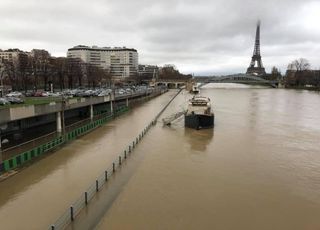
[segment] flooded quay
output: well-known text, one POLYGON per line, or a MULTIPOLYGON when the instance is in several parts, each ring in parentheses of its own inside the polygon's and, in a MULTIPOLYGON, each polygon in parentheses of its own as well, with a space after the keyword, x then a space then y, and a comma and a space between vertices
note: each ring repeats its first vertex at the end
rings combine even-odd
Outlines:
MULTIPOLYGON (((90 204, 89 209, 81 213, 70 229, 277 229, 320 229, 320 106, 320 93, 294 90, 259 88, 242 88, 234 87, 220 88, 210 85, 201 90, 201 94, 212 98, 215 115, 215 129, 196 130, 184 128, 183 117, 172 123, 171 127, 163 127, 161 119, 184 108, 187 100, 192 96, 184 91, 175 99, 152 129, 137 147, 127 162, 90 204)), ((176 92, 172 90, 138 107, 98 129, 65 146, 56 152, 30 166, 11 178, 0 183, 0 223, 8 229, 47 229, 104 169, 105 166, 110 164, 137 133, 156 115, 176 92)))

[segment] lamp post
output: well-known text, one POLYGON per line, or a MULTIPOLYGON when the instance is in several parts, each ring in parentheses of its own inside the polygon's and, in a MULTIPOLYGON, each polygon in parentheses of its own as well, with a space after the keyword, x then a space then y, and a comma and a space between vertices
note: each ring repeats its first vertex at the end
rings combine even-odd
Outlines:
POLYGON ((3 97, 3 88, 4 90, 3 85, 3 74, 4 72, 2 63, 0 63, 0 73, 1 71, 0 76, 0 85, 1 93, 1 97, 3 97))
POLYGON ((4 125, 0 125, 0 164, 2 163, 3 159, 2 152, 3 154, 2 145, 3 143, 7 143, 10 142, 6 139, 2 140, 2 130, 4 130, 8 127, 7 126, 5 123, 4 125))
POLYGON ((2 130, 0 127, 0 165, 2 162, 2 158, 3 160, 2 153, 2 130))

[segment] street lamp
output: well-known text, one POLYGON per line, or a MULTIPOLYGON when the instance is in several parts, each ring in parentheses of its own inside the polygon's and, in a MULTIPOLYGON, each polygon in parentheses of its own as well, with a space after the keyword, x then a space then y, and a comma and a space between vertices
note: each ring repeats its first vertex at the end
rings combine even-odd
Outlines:
POLYGON ((0 162, 1 164, 3 159, 2 154, 3 151, 2 150, 2 144, 8 143, 9 142, 8 139, 6 139, 2 140, 2 130, 5 130, 7 128, 7 124, 3 124, 5 125, 1 125, 0 128, 0 162))
POLYGON ((1 97, 3 97, 3 74, 4 72, 2 63, 0 63, 0 72, 1 70, 0 79, 0 85, 1 93, 1 97))

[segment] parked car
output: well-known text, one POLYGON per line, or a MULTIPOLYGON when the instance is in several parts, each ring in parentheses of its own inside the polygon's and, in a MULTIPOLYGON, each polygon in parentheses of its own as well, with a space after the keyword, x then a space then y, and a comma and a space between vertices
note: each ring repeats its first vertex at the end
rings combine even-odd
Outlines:
POLYGON ((21 97, 24 95, 20 92, 15 91, 13 92, 12 92, 6 95, 6 97, 21 97))
POLYGON ((0 105, 7 105, 11 103, 5 98, 0 98, 0 105))
POLYGON ((36 97, 48 97, 50 93, 49 92, 37 91, 34 93, 35 98, 36 97))
POLYGON ((8 97, 6 98, 7 100, 8 101, 12 104, 20 104, 24 103, 24 100, 22 98, 16 97, 8 97))
POLYGON ((35 92, 33 91, 27 91, 25 94, 26 97, 30 97, 34 96, 35 92))

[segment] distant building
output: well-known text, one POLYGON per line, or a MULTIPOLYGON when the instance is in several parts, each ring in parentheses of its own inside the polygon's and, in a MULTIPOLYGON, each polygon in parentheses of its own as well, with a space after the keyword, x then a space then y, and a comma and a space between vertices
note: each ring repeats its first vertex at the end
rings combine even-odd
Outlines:
POLYGON ((1 49, 0 54, 0 62, 5 62, 5 61, 9 63, 16 64, 20 61, 21 62, 23 62, 27 60, 27 52, 22 51, 18 49, 10 49, 3 51, 1 49))
POLYGON ((46 50, 42 49, 34 49, 28 54, 32 57, 39 59, 47 59, 51 57, 50 53, 46 50))
POLYGON ((82 62, 86 63, 109 70, 112 76, 118 79, 121 79, 129 77, 136 77, 138 70, 138 55, 137 50, 131 48, 121 47, 102 47, 92 46, 92 47, 80 45, 69 49, 68 48, 67 57, 77 60, 81 60, 82 62))
POLYGON ((159 67, 154 65, 139 65, 139 71, 138 71, 140 79, 149 79, 156 78, 157 80, 159 73, 159 67))

